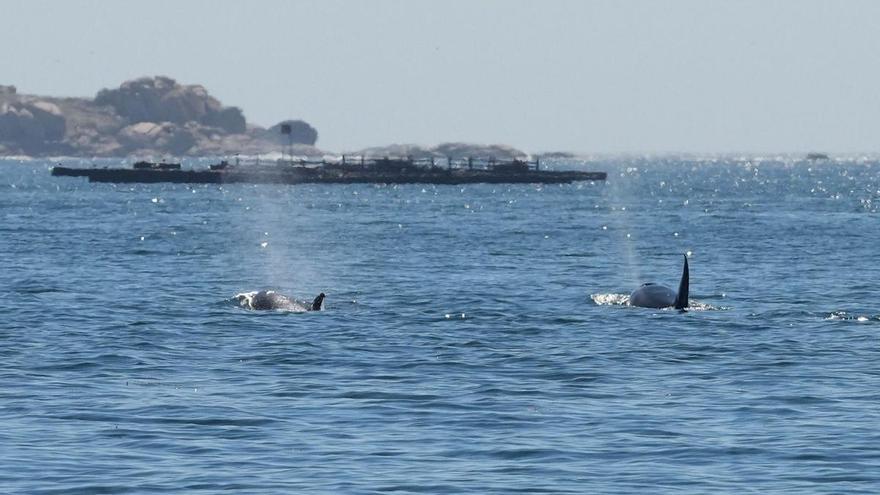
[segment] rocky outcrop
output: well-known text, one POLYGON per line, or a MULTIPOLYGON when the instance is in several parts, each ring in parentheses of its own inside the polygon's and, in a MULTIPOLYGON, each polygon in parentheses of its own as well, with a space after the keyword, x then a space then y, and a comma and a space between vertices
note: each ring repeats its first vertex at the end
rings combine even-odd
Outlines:
POLYGON ((144 152, 151 150, 166 150, 173 155, 184 155, 198 142, 198 129, 189 123, 182 125, 169 122, 141 122, 123 128, 118 135, 121 144, 129 149, 144 152))
POLYGON ((516 158, 527 158, 528 154, 510 146, 497 144, 485 145, 455 142, 453 143, 443 143, 431 148, 431 151, 446 156, 451 156, 492 157, 501 160, 510 160, 516 158))
POLYGON ((65 134, 66 126, 66 120, 58 106, 48 101, 32 99, 16 99, 8 101, 0 101, 0 140, 18 144, 19 151, 28 152, 39 150, 43 146, 48 146, 53 149, 59 149, 65 134))
POLYGON ((301 150, 306 149, 313 148, 318 138, 318 133, 316 129, 306 122, 301 120, 286 120, 266 129, 255 127, 249 128, 247 133, 254 139, 263 142, 273 143, 274 149, 279 150, 287 150, 290 145, 294 145, 301 150), (289 126, 289 135, 282 132, 284 126, 289 126))
MULTIPOLYGON (((97 157, 127 156, 160 157, 278 154, 290 151, 296 156, 319 156, 330 154, 315 147, 319 134, 315 128, 303 120, 285 120, 267 129, 247 122, 240 108, 224 105, 200 85, 183 85, 167 76, 140 78, 124 82, 117 88, 100 90, 94 99, 46 97, 20 94, 15 86, 0 85, 0 156, 19 155, 41 156, 66 155, 97 157), (289 126, 289 136, 281 131, 289 126)), ((369 156, 457 158, 469 157, 504 160, 527 157, 526 152, 504 145, 484 145, 464 143, 445 143, 431 147, 408 144, 397 144, 351 152, 346 154, 369 156)))
POLYGON ((224 106, 201 85, 182 85, 170 78, 159 76, 141 78, 125 82, 118 88, 101 90, 94 99, 42 97, 20 94, 14 86, 0 86, 0 155, 22 155, 41 156, 59 154, 90 156, 162 155, 191 156, 242 154, 258 154, 278 152, 288 144, 288 137, 280 135, 281 124, 291 125, 293 142, 298 144, 296 152, 322 155, 322 151, 314 147, 318 134, 312 126, 301 120, 287 120, 268 129, 248 124, 240 108, 224 106))
POLYGON ((538 154, 537 157, 541 159, 559 160, 566 159, 573 159, 578 158, 577 154, 571 152, 561 151, 553 151, 549 152, 543 152, 538 154))
POLYGON ((522 151, 506 145, 485 145, 469 143, 452 142, 444 143, 431 147, 425 147, 413 144, 395 144, 387 146, 366 148, 350 154, 377 157, 386 156, 400 157, 409 156, 415 158, 444 158, 448 157, 455 158, 473 157, 478 158, 494 158, 500 160, 506 160, 527 158, 528 154, 522 151))
POLYGON ((266 133, 270 139, 277 139, 279 143, 286 144, 290 142, 297 144, 303 144, 313 146, 317 141, 318 137, 318 133, 316 129, 307 123, 301 120, 285 120, 269 128, 266 133), (283 126, 288 126, 289 136, 283 132, 283 126))
POLYGON ((146 77, 125 82, 117 89, 104 89, 99 92, 94 100, 97 105, 108 105, 114 108, 119 115, 131 122, 168 122, 178 124, 193 122, 221 129, 230 134, 243 133, 246 129, 246 122, 241 110, 235 107, 225 107, 216 99, 210 96, 205 88, 199 85, 181 85, 171 78, 161 76, 153 78, 146 77))

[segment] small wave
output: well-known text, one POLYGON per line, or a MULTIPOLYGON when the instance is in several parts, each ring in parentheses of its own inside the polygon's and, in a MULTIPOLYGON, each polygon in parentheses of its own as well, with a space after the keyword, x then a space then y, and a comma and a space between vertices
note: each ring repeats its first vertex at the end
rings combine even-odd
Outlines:
MULTIPOLYGON (((591 294, 590 297, 593 302, 597 305, 606 305, 629 306, 629 294, 618 294, 610 293, 608 294, 591 294)), ((687 311, 702 311, 725 310, 730 308, 719 306, 714 306, 710 304, 695 300, 689 299, 687 311)), ((662 308, 666 310, 671 308, 662 308)))
POLYGON ((564 253, 560 256, 566 257, 583 258, 591 258, 596 257, 596 254, 591 252, 573 252, 571 253, 564 253))
POLYGON ((715 306, 710 304, 695 300, 689 300, 688 311, 722 311, 729 310, 729 307, 721 306, 715 306))
POLYGON ((130 254, 136 256, 153 256, 167 254, 157 250, 145 249, 134 249, 127 252, 130 254))
POLYGON ((840 321, 846 321, 869 322, 873 321, 880 322, 880 315, 861 315, 851 314, 845 311, 833 311, 824 318, 825 320, 840 321))
POLYGON ((19 281, 13 282, 12 285, 14 291, 20 294, 33 294, 56 293, 64 292, 64 290, 44 280, 36 279, 25 279, 19 281))
POLYGON ((22 287, 15 290, 21 294, 34 294, 34 295, 50 293, 59 293, 65 291, 61 289, 56 287, 22 287))
POLYGON ((591 294, 590 296, 594 303, 598 305, 629 305, 629 294, 591 294))
POLYGON ((264 426, 277 422, 273 419, 262 417, 212 417, 208 416, 190 417, 142 416, 137 414, 125 416, 101 413, 82 412, 84 413, 60 414, 52 414, 45 416, 52 419, 94 422, 106 422, 115 423, 120 422, 136 424, 158 424, 210 426, 246 427, 253 426, 264 426))
POLYGON ((442 318, 438 318, 439 321, 455 320, 459 320, 472 319, 473 317, 468 315, 465 313, 456 313, 445 313, 442 318))
POLYGON ((41 366, 34 366, 33 369, 44 372, 62 372, 71 371, 80 372, 93 369, 100 368, 101 364, 96 361, 77 361, 71 362, 45 365, 41 366))

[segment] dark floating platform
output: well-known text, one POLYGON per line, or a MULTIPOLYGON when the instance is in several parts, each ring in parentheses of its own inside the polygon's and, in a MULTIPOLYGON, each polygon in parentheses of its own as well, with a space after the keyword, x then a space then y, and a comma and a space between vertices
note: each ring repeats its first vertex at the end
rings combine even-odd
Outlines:
POLYGON ((185 170, 177 163, 136 162, 132 168, 73 168, 58 166, 52 169, 52 176, 86 177, 92 182, 135 183, 250 183, 273 184, 339 183, 345 184, 362 183, 407 184, 412 183, 443 184, 486 183, 570 183, 576 181, 606 180, 606 172, 557 171, 541 170, 540 162, 519 160, 505 161, 468 159, 460 160, 447 159, 439 164, 433 159, 389 158, 348 160, 344 156, 341 161, 329 162, 325 161, 287 160, 260 164, 260 162, 231 164, 224 161, 204 169, 185 170))

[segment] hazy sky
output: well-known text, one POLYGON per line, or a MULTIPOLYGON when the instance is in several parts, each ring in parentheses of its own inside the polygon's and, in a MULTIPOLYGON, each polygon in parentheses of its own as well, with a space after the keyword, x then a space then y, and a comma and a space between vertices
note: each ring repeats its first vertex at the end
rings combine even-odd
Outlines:
POLYGON ((319 146, 333 151, 394 143, 435 144, 446 141, 510 144, 528 151, 633 152, 747 152, 792 151, 868 152, 880 150, 880 1, 523 1, 501 0, 445 1, 184 1, 0 1, 0 84, 15 84, 22 93, 87 96, 140 75, 167 75, 187 84, 202 84, 225 104, 241 107, 249 121, 266 127, 286 118, 303 118, 320 130, 319 146))

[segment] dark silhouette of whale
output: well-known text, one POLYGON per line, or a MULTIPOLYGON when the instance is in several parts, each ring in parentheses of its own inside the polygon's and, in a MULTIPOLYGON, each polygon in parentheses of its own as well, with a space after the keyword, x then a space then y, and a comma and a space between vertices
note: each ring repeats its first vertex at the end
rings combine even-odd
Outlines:
POLYGON ((643 284, 631 293, 629 300, 629 305, 634 306, 652 308, 663 308, 672 307, 679 310, 685 310, 688 306, 689 278, 689 272, 687 255, 684 255, 684 264, 681 278, 677 293, 668 287, 653 283, 647 283, 643 284))
POLYGON ((315 311, 319 311, 323 309, 323 303, 326 295, 322 292, 315 298, 310 306, 308 306, 289 297, 271 290, 263 290, 253 293, 240 294, 236 296, 242 306, 255 310, 283 310, 296 312, 315 311))

